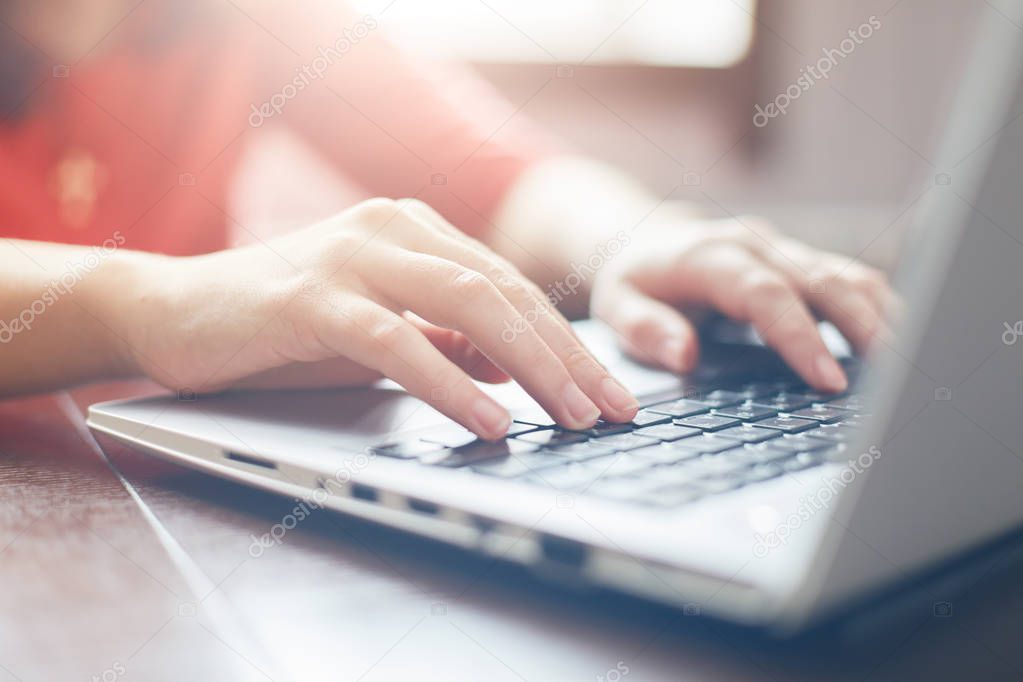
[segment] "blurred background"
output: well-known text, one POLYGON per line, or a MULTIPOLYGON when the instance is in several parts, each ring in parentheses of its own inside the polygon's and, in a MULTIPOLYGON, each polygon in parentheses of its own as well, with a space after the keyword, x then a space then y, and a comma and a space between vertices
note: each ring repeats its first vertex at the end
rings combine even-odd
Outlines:
MULTIPOLYGON (((381 28, 431 57, 467 62, 506 97, 519 112, 506 123, 508 130, 530 119, 557 134, 577 150, 617 164, 642 179, 660 195, 695 201, 714 214, 758 212, 776 220, 787 232, 888 267, 917 197, 942 171, 933 165, 940 128, 976 17, 983 11, 999 11, 998 3, 955 0, 868 0, 860 2, 801 0, 457 0, 406 2, 357 0, 356 7, 378 19, 381 28), (827 78, 816 79, 782 114, 761 127, 753 125, 754 106, 770 103, 827 53, 851 45, 848 33, 872 22, 876 27, 845 56, 837 56, 827 78)), ((242 222, 281 221, 297 226, 363 196, 356 190, 343 191, 312 153, 279 136, 263 136, 239 185, 242 222), (294 178, 294 188, 269 194, 258 190, 271 177, 279 188, 280 153, 300 154, 317 180, 294 178)))

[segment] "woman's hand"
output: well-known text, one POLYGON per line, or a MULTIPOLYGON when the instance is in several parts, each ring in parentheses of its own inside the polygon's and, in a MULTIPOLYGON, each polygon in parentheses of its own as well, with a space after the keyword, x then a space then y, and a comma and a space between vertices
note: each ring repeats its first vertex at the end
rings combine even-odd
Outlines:
POLYGON ((507 411, 475 385, 470 377, 493 381, 515 378, 559 423, 569 428, 586 428, 601 415, 616 422, 632 419, 639 405, 590 353, 540 290, 510 264, 457 230, 421 201, 373 199, 314 226, 269 242, 197 257, 153 259, 138 277, 131 303, 109 311, 132 363, 165 386, 202 392, 233 386, 282 386, 362 383, 384 375, 484 438, 501 438, 511 422, 507 411))
POLYGON ((750 322, 768 345, 772 346, 807 383, 823 391, 841 391, 847 387, 847 378, 818 333, 815 314, 833 322, 858 351, 865 351, 875 340, 887 334, 886 316, 898 303, 882 272, 839 255, 820 251, 780 235, 762 219, 748 218, 691 222, 683 226, 657 227, 640 226, 631 236, 634 242, 598 273, 594 281, 591 304, 592 315, 610 324, 624 339, 626 350, 641 360, 652 360, 675 372, 690 371, 698 359, 698 338, 693 323, 679 309, 713 308, 737 320, 750 322))

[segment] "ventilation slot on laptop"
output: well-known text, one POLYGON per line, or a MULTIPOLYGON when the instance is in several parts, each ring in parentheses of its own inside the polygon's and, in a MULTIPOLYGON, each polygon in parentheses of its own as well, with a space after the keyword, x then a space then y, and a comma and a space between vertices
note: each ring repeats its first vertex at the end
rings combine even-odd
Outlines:
POLYGON ((581 568, 585 560, 587 551, 585 546, 578 542, 547 535, 543 535, 540 540, 540 547, 544 559, 556 566, 573 569, 581 568))
POLYGON ((225 451, 224 455, 227 459, 267 469, 276 470, 277 466, 276 462, 260 457, 252 455, 230 451, 225 451))
POLYGON ((353 498, 370 502, 376 502, 378 499, 378 493, 375 488, 363 484, 353 483, 350 488, 350 495, 353 498))
POLYGON ((407 498, 407 505, 412 510, 423 514, 436 515, 439 513, 439 505, 428 501, 409 497, 411 498, 407 498))

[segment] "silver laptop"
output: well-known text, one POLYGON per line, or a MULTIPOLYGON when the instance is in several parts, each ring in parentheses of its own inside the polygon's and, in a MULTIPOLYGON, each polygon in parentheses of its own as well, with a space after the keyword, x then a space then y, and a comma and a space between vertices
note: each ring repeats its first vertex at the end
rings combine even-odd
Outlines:
MULTIPOLYGON (((997 543, 1023 527, 1023 145, 1023 42, 1018 30, 990 11, 964 74, 940 158, 909 235, 896 282, 908 310, 897 338, 864 368, 853 358, 842 359, 856 381, 844 396, 815 395, 763 347, 726 340, 710 345, 699 371, 684 379, 633 364, 619 355, 610 332, 593 322, 578 327, 602 359, 640 396, 643 408, 633 425, 600 424, 588 433, 562 432, 517 386, 489 387, 517 418, 507 439, 497 444, 472 441, 472 435, 390 384, 353 390, 154 397, 92 405, 88 426, 158 457, 293 498, 304 508, 336 510, 531 567, 553 579, 619 590, 698 613, 786 633, 801 630, 906 580, 997 543)), ((280 540, 270 528, 256 545, 280 540)), ((299 523, 299 514, 281 519, 281 527, 299 523)))

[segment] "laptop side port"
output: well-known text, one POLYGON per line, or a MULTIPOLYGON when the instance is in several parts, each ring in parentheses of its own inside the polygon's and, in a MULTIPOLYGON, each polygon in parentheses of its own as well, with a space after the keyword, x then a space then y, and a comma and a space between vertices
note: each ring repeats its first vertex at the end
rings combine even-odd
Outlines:
POLYGON ((378 502, 378 491, 373 487, 358 483, 352 483, 350 489, 350 495, 353 498, 370 502, 378 502))
POLYGON ((481 534, 485 534, 489 533, 495 529, 497 522, 492 519, 472 514, 471 519, 472 524, 476 527, 481 534))
POLYGON ((412 510, 420 513, 434 516, 438 515, 440 510, 439 505, 428 501, 409 497, 406 501, 408 508, 412 510))
POLYGON ((277 470, 277 463, 271 460, 253 455, 231 451, 224 451, 224 457, 227 459, 267 469, 277 470))
POLYGON ((582 543, 544 534, 540 540, 540 547, 542 555, 545 561, 559 568, 577 570, 582 568, 586 558, 587 549, 582 543))

